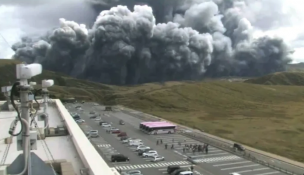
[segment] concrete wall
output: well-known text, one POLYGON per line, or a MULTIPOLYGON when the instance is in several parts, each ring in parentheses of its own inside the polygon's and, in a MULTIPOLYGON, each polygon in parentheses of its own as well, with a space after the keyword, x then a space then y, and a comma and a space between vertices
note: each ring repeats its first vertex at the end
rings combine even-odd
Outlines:
POLYGON ((76 123, 60 100, 55 100, 55 104, 57 105, 59 112, 65 122, 67 128, 71 136, 73 142, 81 159, 84 164, 89 170, 90 175, 119 175, 119 173, 108 166, 107 164, 102 158, 93 146, 79 127, 76 123))

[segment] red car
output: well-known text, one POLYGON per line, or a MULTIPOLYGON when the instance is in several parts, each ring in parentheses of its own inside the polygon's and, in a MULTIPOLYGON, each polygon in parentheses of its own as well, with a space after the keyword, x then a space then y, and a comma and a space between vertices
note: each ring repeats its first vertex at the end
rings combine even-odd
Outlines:
POLYGON ((110 131, 112 132, 110 133, 118 134, 122 132, 118 129, 114 129, 110 131))
POLYGON ((121 132, 116 136, 121 137, 127 136, 127 133, 125 132, 121 132))

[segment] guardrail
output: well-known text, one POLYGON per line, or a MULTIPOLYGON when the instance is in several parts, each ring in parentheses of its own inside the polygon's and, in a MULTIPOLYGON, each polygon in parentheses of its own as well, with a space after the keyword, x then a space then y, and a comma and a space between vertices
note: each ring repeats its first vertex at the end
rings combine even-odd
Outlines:
POLYGON ((81 159, 85 166, 89 171, 89 175, 100 175, 104 174, 109 175, 118 175, 118 172, 109 167, 96 150, 87 138, 83 132, 76 123, 71 116, 60 100, 56 99, 55 103, 61 116, 65 122, 67 128, 71 136, 71 138, 81 159))
MULTIPOLYGON (((186 133, 179 133, 181 134, 194 139, 208 144, 236 155, 252 161, 260 164, 277 170, 287 174, 296 175, 303 175, 304 171, 304 165, 302 166, 296 165, 277 158, 266 155, 256 151, 252 150, 253 148, 248 147, 244 146, 246 150, 243 152, 234 151, 233 146, 234 142, 222 138, 218 138, 209 134, 198 131, 194 131, 190 133, 184 132, 186 133)), ((161 119, 155 116, 144 114, 144 116, 140 115, 140 113, 133 113, 130 111, 135 111, 134 110, 128 110, 124 110, 124 112, 141 119, 144 120, 157 120, 161 119)), ((192 130, 194 129, 178 124, 176 124, 180 127, 179 130, 192 130)), ((300 162, 296 162, 297 164, 301 164, 300 162)), ((123 107, 123 108, 128 109, 128 108, 123 107)), ((290 160, 290 161, 295 162, 295 161, 290 160)))

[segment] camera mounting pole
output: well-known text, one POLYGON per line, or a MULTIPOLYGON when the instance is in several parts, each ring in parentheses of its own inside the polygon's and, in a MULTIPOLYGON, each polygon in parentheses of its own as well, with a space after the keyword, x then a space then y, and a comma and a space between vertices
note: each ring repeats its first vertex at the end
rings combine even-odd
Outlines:
POLYGON ((22 118, 24 122, 23 124, 28 126, 24 127, 23 126, 22 137, 20 140, 18 139, 22 144, 23 149, 23 153, 25 161, 24 170, 19 174, 17 175, 22 175, 26 173, 30 175, 32 174, 31 169, 31 154, 30 156, 31 148, 31 139, 29 123, 30 123, 29 110, 29 94, 31 89, 31 85, 29 84, 28 83, 28 79, 32 78, 32 77, 42 73, 42 66, 39 64, 32 64, 28 65, 22 64, 18 64, 16 67, 16 75, 20 82, 19 88, 20 92, 21 112, 21 118, 22 118))

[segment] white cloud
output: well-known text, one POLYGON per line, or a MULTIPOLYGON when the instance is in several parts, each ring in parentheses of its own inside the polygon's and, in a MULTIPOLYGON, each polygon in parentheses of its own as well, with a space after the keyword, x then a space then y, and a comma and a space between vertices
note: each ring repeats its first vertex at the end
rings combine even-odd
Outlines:
POLYGON ((15 7, 2 5, 1 7, 0 5, 0 20, 2 24, 1 26, 0 24, 0 35, 1 33, 0 40, 0 58, 11 58, 14 53, 10 46, 19 40, 20 36, 22 35, 22 31, 19 28, 19 22, 18 18, 15 18, 15 7))

